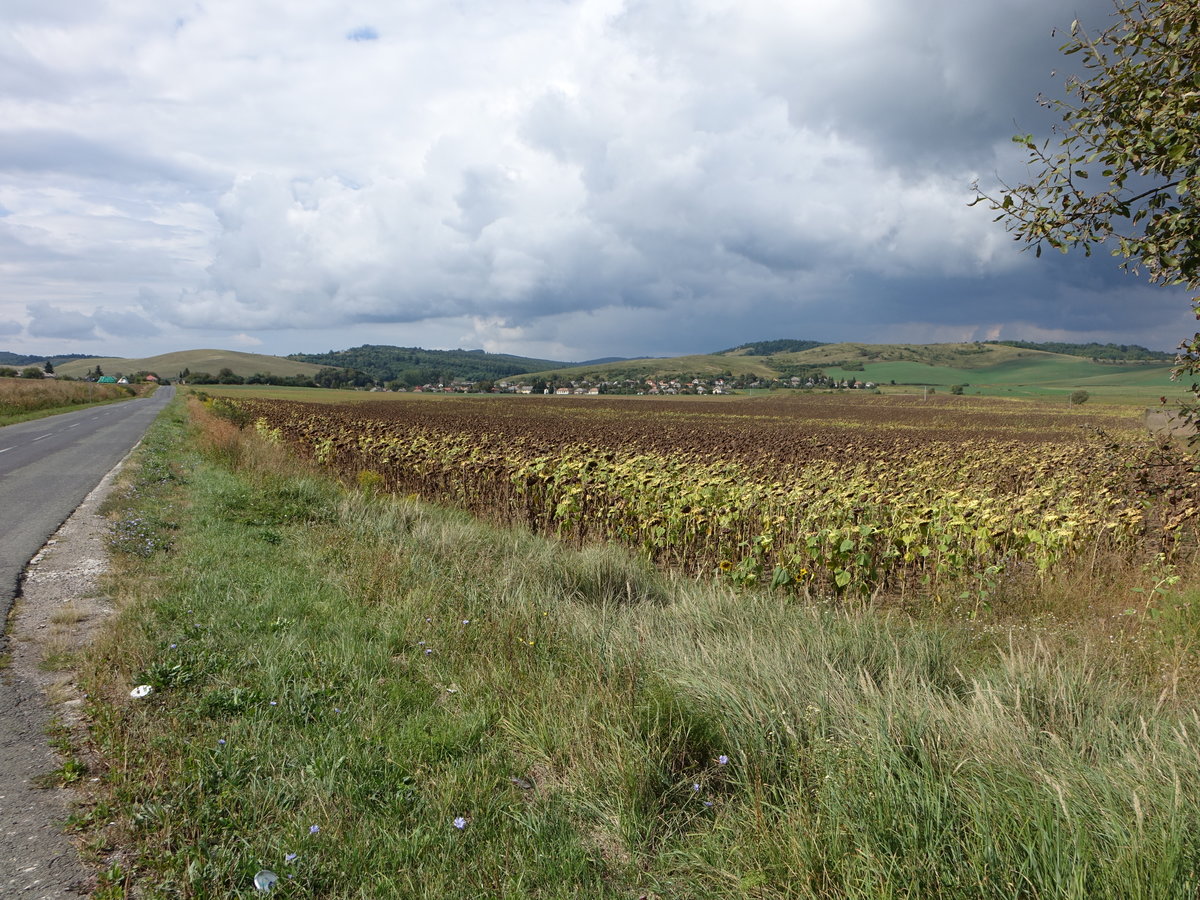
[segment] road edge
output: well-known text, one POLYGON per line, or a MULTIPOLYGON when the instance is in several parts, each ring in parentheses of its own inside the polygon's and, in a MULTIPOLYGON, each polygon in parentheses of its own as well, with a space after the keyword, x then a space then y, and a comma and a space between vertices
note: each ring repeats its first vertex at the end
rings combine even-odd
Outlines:
POLYGON ((6 621, 4 635, 9 661, 3 676, 18 700, 11 711, 19 769, 1 796, 6 847, 20 848, 11 858, 0 860, 9 869, 0 885, 4 894, 26 900, 56 900, 86 896, 98 885, 95 871, 63 828, 69 814, 87 800, 79 789, 98 779, 76 755, 66 756, 59 748, 82 748, 87 746, 88 726, 82 712, 86 698, 78 684, 71 657, 85 649, 116 610, 110 599, 100 591, 99 578, 108 570, 107 521, 99 514, 100 506, 111 493, 122 468, 141 445, 140 439, 100 480, 24 567, 6 621), (65 668, 57 668, 56 658, 64 661, 65 668))

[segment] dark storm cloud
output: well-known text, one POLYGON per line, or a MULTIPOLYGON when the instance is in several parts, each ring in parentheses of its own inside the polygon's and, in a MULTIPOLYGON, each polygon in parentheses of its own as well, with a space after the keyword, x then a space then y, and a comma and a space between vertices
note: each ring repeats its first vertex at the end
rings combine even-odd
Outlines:
POLYGON ((985 279, 954 277, 924 278, 899 278, 862 287, 859 303, 866 323, 876 327, 912 322, 917 315, 924 321, 952 326, 972 326, 983 330, 994 323, 1011 322, 1035 323, 1048 329, 1083 332, 1098 331, 1126 332, 1142 327, 1147 320, 1170 316, 1187 307, 1186 292, 1148 286, 1140 279, 1114 270, 1103 274, 1094 266, 1068 258, 1049 260, 1036 271, 1020 270, 985 279))
MULTIPOLYGON (((789 118, 796 127, 831 131, 866 142, 883 160, 896 164, 943 162, 963 163, 965 157, 987 155, 992 144, 1018 130, 1032 130, 1051 121, 1034 101, 1039 93, 1058 96, 1071 61, 1057 54, 1076 16, 1095 31, 1109 23, 1113 9, 1111 0, 1010 0, 988 3, 949 3, 939 0, 892 2, 799 3, 781 6, 757 6, 730 16, 688 2, 630 2, 615 24, 634 45, 669 69, 692 76, 726 60, 743 67, 732 75, 751 81, 762 93, 786 99, 789 118), (752 40, 753 62, 738 55, 737 43, 752 40)), ((720 94, 705 106, 711 111, 720 107, 720 94)))
POLYGON ((90 315, 60 308, 51 304, 36 304, 28 309, 30 320, 26 330, 34 338, 53 338, 71 340, 92 340, 98 337, 95 323, 90 315))
POLYGON ((52 303, 30 304, 27 310, 30 320, 27 331, 32 337, 74 340, 97 340, 103 334, 118 338, 143 338, 158 334, 160 329, 138 312, 128 309, 124 310, 100 307, 91 312, 81 312, 62 308, 52 303))
POLYGON ((139 313, 131 310, 118 310, 102 308, 96 311, 92 317, 97 327, 106 334, 124 338, 137 338, 153 336, 160 333, 161 329, 139 313))

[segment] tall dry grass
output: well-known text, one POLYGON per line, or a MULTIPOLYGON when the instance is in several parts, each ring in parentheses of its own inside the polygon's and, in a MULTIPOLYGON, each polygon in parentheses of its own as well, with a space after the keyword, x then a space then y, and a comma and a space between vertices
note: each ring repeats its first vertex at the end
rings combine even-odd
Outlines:
POLYGON ((66 407, 127 398, 132 394, 125 386, 84 382, 71 382, 48 379, 0 378, 0 418, 66 407))

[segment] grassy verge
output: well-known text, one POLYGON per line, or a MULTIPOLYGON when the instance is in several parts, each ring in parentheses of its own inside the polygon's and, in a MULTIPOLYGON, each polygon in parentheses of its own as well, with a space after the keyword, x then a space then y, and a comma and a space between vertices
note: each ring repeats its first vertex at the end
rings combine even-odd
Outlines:
POLYGON ((133 389, 125 386, 79 382, 59 382, 47 379, 34 380, 13 378, 0 378, 0 426, 37 419, 89 406, 96 406, 127 399, 135 395, 133 389))
POLYGON ((256 872, 273 870, 277 896, 337 898, 436 897, 912 897, 1194 897, 1200 879, 1200 721, 1186 697, 1164 689, 1162 659, 1189 660, 1196 633, 1191 601, 1163 580, 1136 621, 1154 622, 1118 651, 1033 633, 804 606, 662 576, 614 548, 566 549, 515 531, 489 528, 458 513, 339 486, 203 412, 191 423, 177 402, 153 428, 112 505, 120 618, 85 667, 94 738, 109 764, 94 819, 118 824, 91 837, 127 848, 104 879, 106 896, 254 897, 256 872), (139 683, 155 688, 144 700, 128 696, 139 683))

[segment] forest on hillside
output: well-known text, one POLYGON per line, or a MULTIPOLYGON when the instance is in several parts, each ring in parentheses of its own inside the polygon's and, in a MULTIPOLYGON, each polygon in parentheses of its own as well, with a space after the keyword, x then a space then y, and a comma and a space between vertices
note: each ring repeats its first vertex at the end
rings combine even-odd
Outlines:
POLYGON ((735 353, 745 353, 746 355, 765 356, 781 353, 794 353, 825 346, 827 342, 809 340, 787 339, 778 339, 765 341, 751 342, 717 352, 715 355, 723 355, 735 353))
POLYGON ((93 358, 86 354, 60 354, 48 356, 44 355, 37 355, 19 354, 7 351, 0 351, 0 364, 10 366, 41 365, 48 361, 55 365, 68 360, 93 358))
POLYGON ((407 387, 435 383, 493 380, 515 375, 564 367, 567 363, 498 354, 490 354, 480 350, 427 350, 419 348, 378 345, 364 345, 356 348, 319 354, 291 354, 288 359, 326 366, 354 369, 368 374, 378 382, 385 384, 394 382, 407 387))
POLYGON ((1151 350, 1140 345, 1087 343, 1083 344, 1059 342, 1003 341, 987 341, 988 344, 999 345, 1109 361, 1141 361, 1172 362, 1176 358, 1173 352, 1151 350))

